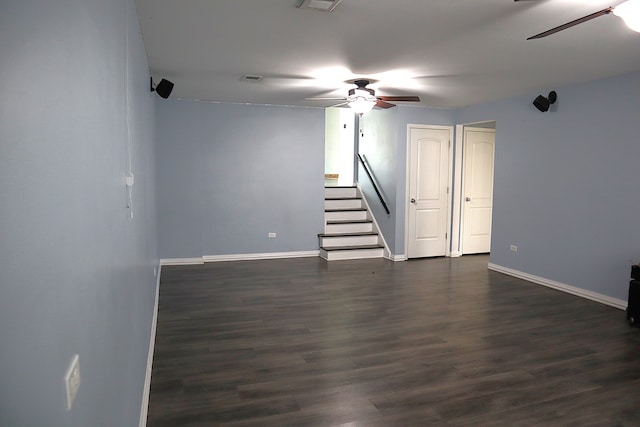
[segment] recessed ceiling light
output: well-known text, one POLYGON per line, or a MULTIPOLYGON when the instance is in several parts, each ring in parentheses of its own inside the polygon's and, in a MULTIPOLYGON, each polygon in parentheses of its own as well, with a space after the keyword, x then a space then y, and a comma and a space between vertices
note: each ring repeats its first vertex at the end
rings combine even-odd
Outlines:
POLYGON ((304 8, 326 12, 330 12, 334 10, 341 1, 342 0, 300 0, 297 6, 299 8, 304 8))

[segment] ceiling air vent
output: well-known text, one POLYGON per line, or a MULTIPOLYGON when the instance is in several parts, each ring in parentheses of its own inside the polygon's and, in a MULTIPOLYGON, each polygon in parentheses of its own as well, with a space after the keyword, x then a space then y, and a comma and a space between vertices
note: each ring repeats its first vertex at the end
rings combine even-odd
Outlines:
POLYGON ((262 80, 263 78, 263 76, 255 75, 244 75, 242 78, 242 80, 246 81, 250 81, 257 82, 262 80))
POLYGON ((332 12, 337 6, 341 0, 300 0, 297 5, 298 8, 303 8, 321 11, 326 12, 332 12))

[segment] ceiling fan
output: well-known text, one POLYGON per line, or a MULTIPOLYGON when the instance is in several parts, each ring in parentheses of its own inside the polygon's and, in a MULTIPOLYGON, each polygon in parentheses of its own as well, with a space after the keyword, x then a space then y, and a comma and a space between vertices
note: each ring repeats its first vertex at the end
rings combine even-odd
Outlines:
MULTIPOLYGON (((612 6, 572 21, 535 35, 528 38, 528 40, 543 38, 574 26, 611 13, 623 19, 628 27, 636 32, 640 32, 640 0, 628 0, 615 7, 612 6)), ((522 0, 513 0, 517 2, 522 0)))
POLYGON ((397 102, 420 102, 419 96, 376 96, 374 90, 366 87, 370 84, 370 81, 365 79, 357 79, 352 82, 358 87, 350 89, 346 98, 305 98, 305 100, 316 101, 325 101, 329 100, 344 101, 333 106, 348 104, 357 114, 362 114, 369 111, 374 107, 386 109, 396 106, 388 101, 397 102))

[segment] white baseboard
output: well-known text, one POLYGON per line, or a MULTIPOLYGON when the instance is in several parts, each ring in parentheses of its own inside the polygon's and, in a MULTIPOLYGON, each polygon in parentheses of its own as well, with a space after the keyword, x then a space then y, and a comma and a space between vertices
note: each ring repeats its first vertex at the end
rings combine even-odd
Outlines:
POLYGON ((457 251, 453 251, 448 255, 451 257, 461 257, 462 255, 462 253, 457 251))
POLYGON ((600 303, 623 310, 626 309, 627 303, 626 301, 611 297, 605 295, 555 281, 526 273, 498 265, 489 263, 488 268, 491 270, 506 274, 515 277, 537 284, 558 290, 600 303))
POLYGON ((395 262, 400 262, 407 261, 407 258, 405 254, 400 254, 396 255, 392 254, 388 254, 388 256, 385 256, 385 258, 395 262))
POLYGON ((320 257, 320 250, 315 250, 313 251, 283 252, 277 253, 267 253, 245 254, 217 255, 207 256, 203 256, 204 262, 217 262, 232 261, 255 260, 280 259, 285 258, 320 257))
POLYGON ((159 264, 168 266, 175 265, 187 265, 204 264, 205 260, 202 257, 198 258, 183 258, 161 259, 159 264))
POLYGON ((160 263, 157 270, 155 296, 150 336, 148 355, 142 399, 139 423, 139 427, 146 427, 147 421, 149 403, 151 379, 153 359, 157 326, 158 309, 159 299, 159 290, 162 264, 160 263))

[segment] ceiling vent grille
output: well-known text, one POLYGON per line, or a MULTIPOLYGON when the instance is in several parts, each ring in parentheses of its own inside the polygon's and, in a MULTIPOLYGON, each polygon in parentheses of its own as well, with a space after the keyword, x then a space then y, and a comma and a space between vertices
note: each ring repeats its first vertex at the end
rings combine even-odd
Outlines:
POLYGON ((326 12, 331 12, 337 7, 341 0, 300 0, 297 5, 298 8, 302 8, 309 9, 326 12))
POLYGON ((263 76, 255 75, 244 75, 242 78, 242 80, 255 82, 260 81, 263 79, 263 76))

